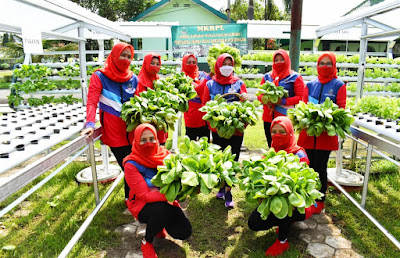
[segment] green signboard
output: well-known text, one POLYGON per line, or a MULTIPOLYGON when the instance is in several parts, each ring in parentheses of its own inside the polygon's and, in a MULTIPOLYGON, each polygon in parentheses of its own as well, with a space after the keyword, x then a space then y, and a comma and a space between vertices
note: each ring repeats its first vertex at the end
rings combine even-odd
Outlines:
POLYGON ((241 54, 246 54, 248 49, 247 40, 247 24, 220 24, 216 25, 209 25, 187 26, 171 26, 172 38, 172 45, 174 53, 174 57, 177 58, 181 57, 187 53, 191 53, 199 57, 206 57, 208 54, 208 49, 213 45, 223 42, 240 50, 241 54))

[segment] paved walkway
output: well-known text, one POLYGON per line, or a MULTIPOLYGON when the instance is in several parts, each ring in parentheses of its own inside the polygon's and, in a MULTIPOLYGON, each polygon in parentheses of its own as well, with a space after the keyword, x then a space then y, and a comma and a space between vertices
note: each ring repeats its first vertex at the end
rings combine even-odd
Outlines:
MULTIPOLYGON (((350 241, 344 238, 341 234, 341 230, 333 224, 332 219, 324 213, 319 214, 315 214, 309 219, 305 221, 300 221, 292 224, 292 229, 291 233, 292 237, 299 239, 307 244, 307 251, 312 257, 325 258, 333 257, 338 258, 350 258, 363 257, 352 249, 352 245, 350 241)), ((139 243, 137 248, 132 247, 132 236, 138 243, 137 239, 141 239, 145 233, 145 224, 141 224, 137 221, 117 228, 115 231, 121 234, 123 242, 121 249, 127 250, 125 252, 111 253, 107 253, 108 256, 115 257, 121 257, 131 258, 142 257, 142 254, 140 250, 139 243)), ((241 153, 240 160, 248 160, 251 158, 256 158, 261 156, 259 151, 245 151, 241 153)), ((166 240, 157 239, 158 243, 154 243, 157 245, 166 240)), ((123 214, 130 214, 130 212, 126 209, 123 214)), ((175 244, 182 245, 180 241, 176 242, 174 239, 175 244)), ((185 204, 182 204, 183 208, 185 208, 185 204)))

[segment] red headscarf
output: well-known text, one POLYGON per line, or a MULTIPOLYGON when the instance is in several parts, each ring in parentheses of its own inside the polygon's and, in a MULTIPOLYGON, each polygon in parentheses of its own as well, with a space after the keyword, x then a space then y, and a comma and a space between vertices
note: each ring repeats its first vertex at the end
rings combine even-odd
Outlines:
POLYGON ((149 53, 145 55, 143 63, 142 68, 140 71, 138 76, 139 82, 137 89, 137 92, 141 92, 149 88, 153 89, 153 81, 159 79, 158 73, 160 69, 160 67, 152 66, 150 65, 153 58, 158 58, 161 66, 161 57, 159 54, 155 53, 149 53))
POLYGON ((133 73, 129 68, 134 55, 134 47, 129 44, 124 43, 120 42, 113 47, 110 54, 105 61, 104 68, 98 69, 110 79, 117 82, 126 82, 132 77, 133 73), (124 49, 129 48, 132 57, 129 61, 125 59, 120 60, 119 58, 124 49))
POLYGON ((226 77, 221 74, 220 69, 223 65, 224 60, 227 58, 231 58, 233 67, 234 65, 234 60, 232 56, 231 55, 227 53, 222 53, 217 59, 215 66, 215 74, 212 79, 218 83, 222 85, 225 85, 232 84, 239 80, 239 78, 233 75, 233 72, 230 76, 226 77))
POLYGON ((332 79, 337 78, 336 58, 335 54, 331 52, 325 52, 320 55, 317 61, 317 65, 318 77, 319 81, 323 84, 327 83, 332 80, 332 79), (319 64, 322 58, 326 56, 329 57, 331 59, 332 63, 332 67, 325 66, 321 66, 320 68, 319 64))
POLYGON ((290 119, 285 116, 278 116, 272 121, 271 125, 271 129, 276 124, 278 124, 285 128, 286 134, 286 135, 279 134, 275 134, 272 138, 272 142, 271 146, 276 150, 274 151, 284 150, 288 153, 292 153, 295 154, 300 150, 304 151, 306 154, 305 149, 297 145, 296 138, 294 131, 293 126, 290 120, 290 119))
POLYGON ((271 76, 275 85, 279 87, 279 81, 285 78, 290 75, 293 71, 289 68, 291 68, 291 62, 288 54, 286 50, 280 49, 274 53, 273 58, 273 65, 271 73, 271 76), (283 63, 275 63, 275 58, 279 53, 283 58, 285 62, 283 63))
POLYGON ((129 160, 133 160, 146 167, 151 168, 157 168, 158 165, 163 165, 163 161, 166 156, 170 154, 170 153, 164 146, 160 146, 157 137, 156 129, 150 124, 141 124, 134 130, 134 137, 131 154, 124 158, 123 165, 129 160), (152 143, 148 142, 140 146, 140 141, 142 134, 145 130, 150 130, 153 134, 156 140, 156 143, 152 143))
POLYGON ((198 78, 199 74, 198 66, 197 65, 197 61, 196 57, 192 54, 187 54, 183 57, 182 62, 182 71, 188 76, 193 79, 194 79, 198 78), (189 65, 188 66, 187 61, 190 57, 192 57, 195 59, 196 63, 195 65, 189 65))

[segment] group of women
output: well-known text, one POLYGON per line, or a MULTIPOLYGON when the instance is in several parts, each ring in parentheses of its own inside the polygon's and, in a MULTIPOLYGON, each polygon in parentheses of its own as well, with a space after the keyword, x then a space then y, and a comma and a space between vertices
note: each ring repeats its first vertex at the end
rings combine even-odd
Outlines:
MULTIPOLYGON (((145 236, 141 246, 143 257, 158 257, 152 243, 155 237, 164 237, 168 234, 177 239, 187 239, 192 233, 191 223, 184 214, 177 201, 170 203, 151 182, 151 178, 157 173, 157 166, 163 164, 163 159, 171 153, 164 147, 168 134, 157 130, 151 124, 140 124, 134 132, 126 133, 126 123, 120 118, 121 105, 134 95, 153 87, 153 81, 157 80, 161 62, 160 56, 155 53, 149 53, 144 58, 143 65, 138 77, 129 69, 134 53, 133 46, 123 43, 118 43, 113 48, 105 63, 104 68, 98 70, 91 76, 87 105, 86 125, 81 134, 89 136, 94 132, 96 110, 98 105, 102 127, 102 143, 108 145, 125 173, 125 202, 132 215, 142 223, 147 223, 145 236)), ((274 53, 272 71, 264 76, 261 82, 270 81, 276 85, 284 87, 289 93, 288 97, 280 99, 277 104, 265 103, 263 117, 265 134, 269 146, 277 151, 284 150, 299 156, 301 161, 307 163, 320 174, 322 186, 321 192, 325 193, 327 186, 326 168, 330 152, 338 148, 338 139, 323 133, 320 137, 309 136, 303 131, 297 140, 290 120, 285 117, 287 109, 299 103, 299 101, 322 103, 327 96, 341 107, 346 107, 346 88, 343 82, 336 78, 336 59, 334 53, 325 53, 320 56, 317 64, 318 78, 305 85, 301 75, 290 69, 290 58, 285 50, 279 50, 274 53)), ((183 56, 182 71, 193 80, 198 95, 189 102, 189 110, 184 113, 186 133, 192 141, 204 137, 212 138, 212 142, 224 148, 231 145, 233 155, 236 154, 235 160, 239 159, 243 137, 242 133, 237 132, 229 139, 221 138, 201 117, 205 114, 198 109, 218 94, 224 95, 227 101, 248 101, 245 83, 233 74, 234 58, 225 52, 218 57, 215 66, 215 74, 208 74, 198 70, 196 57, 190 54, 183 56)), ((324 198, 308 209, 304 215, 294 211, 292 217, 281 220, 271 214, 266 220, 262 220, 256 209, 251 215, 248 222, 249 228, 256 231, 269 229, 274 226, 278 226, 278 239, 265 253, 270 256, 281 254, 289 248, 287 240, 290 223, 308 218, 314 213, 320 213, 324 207, 324 198)), ((217 198, 225 199, 225 206, 229 208, 235 207, 230 188, 226 185, 217 192, 217 198)))

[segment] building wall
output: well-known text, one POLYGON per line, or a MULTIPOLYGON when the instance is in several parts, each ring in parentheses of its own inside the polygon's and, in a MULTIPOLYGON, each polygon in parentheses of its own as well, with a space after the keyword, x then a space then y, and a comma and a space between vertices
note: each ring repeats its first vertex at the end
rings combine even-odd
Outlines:
POLYGON ((228 22, 219 17, 190 0, 173 0, 171 1, 144 18, 140 19, 140 21, 167 21, 174 22, 178 21, 180 25, 201 25, 222 24, 228 22), (189 5, 189 7, 185 7, 185 5, 189 5))

